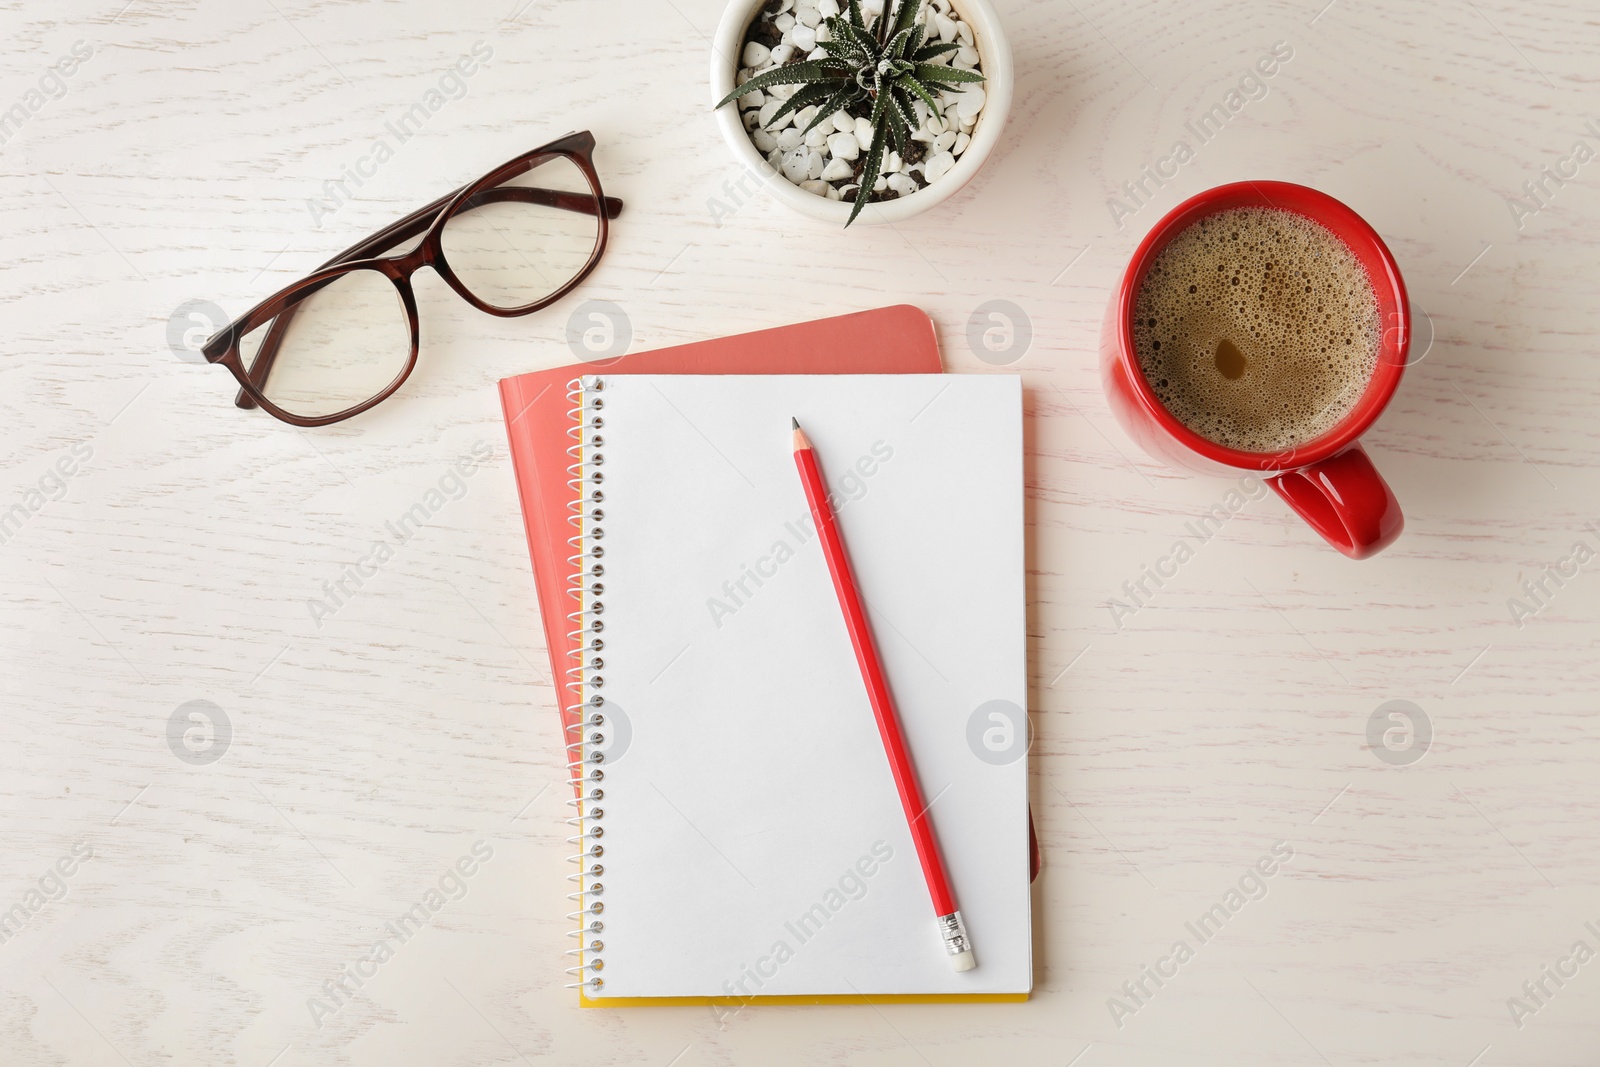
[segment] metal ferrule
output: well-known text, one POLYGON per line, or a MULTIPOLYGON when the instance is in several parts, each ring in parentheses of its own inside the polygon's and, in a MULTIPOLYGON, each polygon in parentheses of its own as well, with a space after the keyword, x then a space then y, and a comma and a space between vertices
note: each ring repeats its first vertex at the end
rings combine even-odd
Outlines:
POLYGON ((959 910, 948 914, 939 916, 936 921, 948 955, 955 956, 973 949, 960 914, 959 910))

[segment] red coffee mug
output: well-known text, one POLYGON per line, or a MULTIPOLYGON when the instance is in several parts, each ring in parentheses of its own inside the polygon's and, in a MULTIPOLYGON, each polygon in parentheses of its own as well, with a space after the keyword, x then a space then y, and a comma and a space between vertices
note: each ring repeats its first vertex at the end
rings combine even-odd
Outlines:
POLYGON ((1267 472, 1267 483, 1322 537, 1350 558, 1370 557, 1394 541, 1403 528, 1403 516, 1395 497, 1357 441, 1387 405, 1403 374, 1410 340, 1411 318, 1405 285, 1392 255, 1376 232, 1349 207, 1322 192, 1292 183, 1247 181, 1213 188, 1185 201, 1161 219, 1138 246, 1108 306, 1101 338, 1101 374, 1111 409, 1126 431, 1154 458, 1204 473, 1225 474, 1238 470, 1267 472), (1142 374, 1134 346, 1132 316, 1139 287, 1152 260, 1180 233, 1202 217, 1226 210, 1247 207, 1276 208, 1309 217, 1334 233, 1364 266, 1373 284, 1384 329, 1375 373, 1352 411, 1326 433, 1296 448, 1274 453, 1247 452, 1219 445, 1190 430, 1164 407, 1142 374))

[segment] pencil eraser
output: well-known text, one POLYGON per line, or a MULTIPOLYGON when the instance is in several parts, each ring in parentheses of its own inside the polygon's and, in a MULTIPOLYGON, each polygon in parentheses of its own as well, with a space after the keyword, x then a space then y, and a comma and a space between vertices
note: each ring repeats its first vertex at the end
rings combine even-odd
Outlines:
POLYGON ((958 972, 964 972, 977 968, 976 959, 973 951, 969 948, 949 957, 954 970, 958 972))

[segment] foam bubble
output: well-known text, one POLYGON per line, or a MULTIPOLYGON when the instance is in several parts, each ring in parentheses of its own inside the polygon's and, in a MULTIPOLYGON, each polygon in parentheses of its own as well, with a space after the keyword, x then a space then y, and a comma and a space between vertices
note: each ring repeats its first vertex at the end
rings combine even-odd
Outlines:
POLYGON ((1224 211, 1205 217, 1181 232, 1151 263, 1134 302, 1134 345, 1145 378, 1167 410, 1193 431, 1218 444, 1245 451, 1274 452, 1296 447, 1325 434, 1352 411, 1376 368, 1381 332, 1377 297, 1367 271, 1340 239, 1318 222, 1280 209, 1252 207, 1224 211))

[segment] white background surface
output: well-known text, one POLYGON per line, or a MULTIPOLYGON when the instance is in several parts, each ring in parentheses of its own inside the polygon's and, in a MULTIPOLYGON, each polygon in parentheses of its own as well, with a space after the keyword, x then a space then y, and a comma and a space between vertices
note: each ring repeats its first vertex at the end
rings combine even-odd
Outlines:
POLYGON ((819 230, 759 197, 715 224, 709 202, 736 180, 706 109, 705 40, 721 10, 716 0, 512 4, 247 2, 208 6, 113 0, 0 14, 0 103, 9 106, 81 38, 96 55, 0 149, 4 507, 85 441, 93 457, 0 548, 1 906, 16 904, 77 841, 95 854, 0 952, 0 1057, 8 1064, 614 1063, 1107 1064, 1585 1063, 1600 1044, 1600 963, 1590 963, 1519 1029, 1506 1003, 1597 921, 1596 568, 1585 568, 1519 629, 1506 601, 1581 538, 1598 546, 1594 355, 1596 162, 1518 228, 1508 201, 1587 133, 1600 37, 1593 7, 1577 3, 1199 3, 1005 2, 1019 82, 1008 134, 972 188, 899 230, 819 230), (935 316, 951 371, 984 372, 966 330, 980 304, 1006 299, 1027 314, 1028 340, 1008 352, 1027 387, 1035 808, 1046 867, 1036 887, 1038 990, 1029 1005, 751 1009, 719 1023, 706 1009, 580 1013, 563 983, 560 757, 550 683, 493 384, 501 375, 568 362, 567 319, 585 298, 621 306, 634 350, 906 300, 935 316), (1167 207, 1207 186, 1248 176, 1305 181, 1347 200, 1385 235, 1438 335, 1367 442, 1408 513, 1407 533, 1379 559, 1354 565, 1323 546, 1273 498, 1249 504, 1119 630, 1105 604, 1227 491, 1227 483, 1168 473, 1137 454, 1107 414, 1093 355, 1106 296, 1134 243, 1167 207), (177 359, 167 340, 175 309, 206 299, 234 314, 364 234, 523 149, 583 126, 595 130, 606 189, 629 202, 605 262, 574 300, 525 320, 495 321, 423 282, 424 362, 402 394, 362 420, 307 434, 233 407, 227 374, 177 359), (319 1029, 306 1002, 481 840, 494 850, 467 887, 319 1029), (1107 1003, 1280 840, 1295 858, 1120 1029, 1107 1003), (1160 157, 1280 39, 1295 56, 1197 157, 1119 228, 1106 198, 1160 157), (319 226, 307 205, 480 39, 495 49, 490 65, 319 226), (1380 761, 1365 742, 1369 716, 1389 699, 1413 700, 1432 720, 1432 751, 1407 768, 1380 761), (232 743, 207 766, 181 761, 167 743, 168 718, 199 698, 226 711, 232 743), (479 442, 492 454, 403 545, 386 529, 479 442), (394 556, 320 627, 306 603, 382 539, 394 556))

